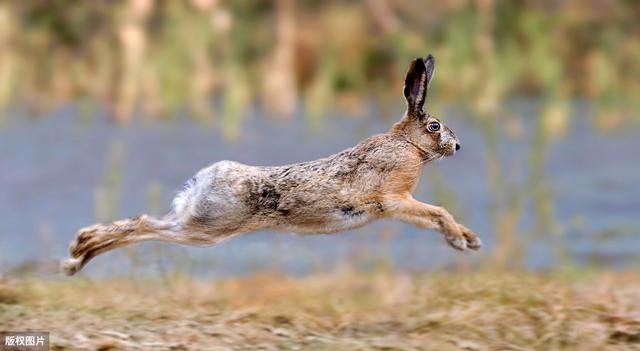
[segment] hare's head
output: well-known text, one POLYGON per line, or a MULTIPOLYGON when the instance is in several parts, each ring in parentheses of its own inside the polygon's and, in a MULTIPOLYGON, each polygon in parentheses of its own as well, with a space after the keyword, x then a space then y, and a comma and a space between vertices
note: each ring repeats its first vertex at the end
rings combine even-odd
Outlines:
POLYGON ((408 104, 407 114, 404 118, 406 122, 404 128, 413 143, 424 151, 429 153, 433 157, 450 156, 460 149, 460 143, 455 134, 436 117, 424 112, 424 105, 426 98, 429 84, 433 77, 435 70, 435 60, 430 53, 426 59, 418 58, 413 60, 405 77, 404 94, 408 104))

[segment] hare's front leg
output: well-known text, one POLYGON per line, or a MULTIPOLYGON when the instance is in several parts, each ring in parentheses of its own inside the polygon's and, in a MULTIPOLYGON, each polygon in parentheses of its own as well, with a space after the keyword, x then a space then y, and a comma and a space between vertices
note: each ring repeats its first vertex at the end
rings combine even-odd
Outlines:
POLYGON ((391 200, 390 216, 411 223, 419 227, 424 228, 436 229, 442 233, 449 244, 454 248, 461 250, 479 250, 482 244, 477 235, 466 227, 456 222, 451 214, 444 208, 423 203, 416 200, 410 197, 391 200))

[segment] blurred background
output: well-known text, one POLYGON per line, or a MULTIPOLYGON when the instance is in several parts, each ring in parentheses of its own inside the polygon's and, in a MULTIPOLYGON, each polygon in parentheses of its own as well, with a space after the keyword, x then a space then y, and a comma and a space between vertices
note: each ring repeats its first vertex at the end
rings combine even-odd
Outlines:
POLYGON ((87 266, 88 275, 167 274, 177 271, 200 277, 228 277, 272 270, 295 276, 343 269, 420 272, 445 269, 511 268, 544 270, 561 267, 596 267, 621 270, 639 265, 640 168, 636 151, 640 146, 640 3, 620 0, 548 1, 455 0, 445 2, 406 0, 320 1, 125 0, 111 1, 0 1, 0 274, 52 273, 79 227, 143 213, 164 214, 183 182, 204 166, 224 158, 257 165, 280 165, 313 159, 337 152, 372 134, 386 131, 405 111, 401 90, 405 71, 411 59, 433 53, 438 63, 426 110, 441 117, 458 135, 464 148, 456 156, 428 165, 415 198, 447 207, 457 219, 479 233, 486 247, 476 255, 451 251, 439 234, 392 221, 381 221, 355 231, 329 236, 296 236, 261 232, 240 236, 207 250, 148 242, 101 256, 87 266))

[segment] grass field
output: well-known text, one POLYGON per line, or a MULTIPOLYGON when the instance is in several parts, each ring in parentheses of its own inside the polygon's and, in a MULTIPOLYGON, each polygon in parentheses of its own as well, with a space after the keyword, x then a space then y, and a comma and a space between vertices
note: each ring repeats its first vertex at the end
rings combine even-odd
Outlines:
POLYGON ((383 273, 367 274, 346 272, 302 278, 290 278, 272 274, 218 281, 196 281, 182 277, 152 280, 117 279, 95 280, 86 277, 56 280, 16 279, 6 278, 0 282, 0 330, 45 330, 51 332, 52 350, 94 349, 99 350, 283 349, 340 350, 394 350, 398 349, 451 350, 619 350, 640 349, 640 276, 632 273, 539 274, 519 272, 485 273, 444 273, 417 275, 383 273))

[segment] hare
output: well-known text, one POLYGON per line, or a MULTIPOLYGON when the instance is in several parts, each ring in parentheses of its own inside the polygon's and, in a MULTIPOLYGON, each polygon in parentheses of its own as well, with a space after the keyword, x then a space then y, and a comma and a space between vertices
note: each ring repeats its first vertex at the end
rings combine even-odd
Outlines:
POLYGON ((433 228, 442 233, 449 245, 458 250, 478 250, 482 243, 475 233, 455 221, 451 214, 443 208, 417 201, 412 196, 425 164, 433 160, 453 155, 461 146, 454 133, 437 118, 424 112, 423 108, 429 85, 434 75, 435 61, 431 54, 426 59, 418 58, 412 61, 405 78, 404 93, 408 106, 406 113, 388 132, 370 137, 353 147, 323 159, 291 165, 271 167, 255 167, 231 161, 221 161, 201 170, 185 184, 184 188, 173 201, 171 213, 160 219, 144 215, 107 224, 98 224, 81 229, 70 246, 71 257, 62 264, 67 275, 73 275, 95 256, 119 247, 143 241, 154 240, 201 246, 215 245, 236 235, 258 230, 293 232, 300 234, 333 233, 361 227, 375 219, 392 218, 411 223, 421 228, 433 228))

